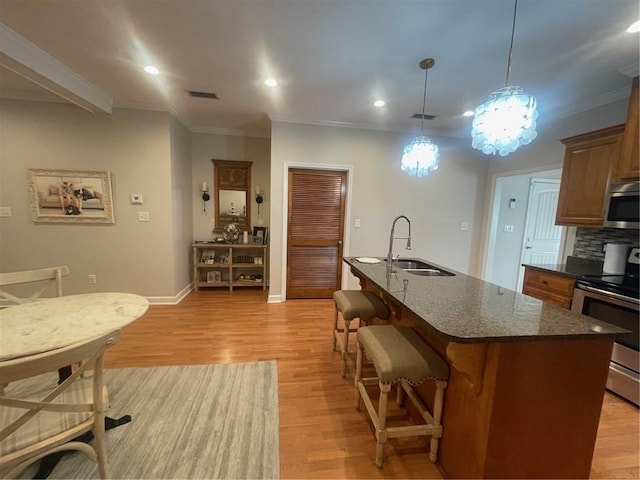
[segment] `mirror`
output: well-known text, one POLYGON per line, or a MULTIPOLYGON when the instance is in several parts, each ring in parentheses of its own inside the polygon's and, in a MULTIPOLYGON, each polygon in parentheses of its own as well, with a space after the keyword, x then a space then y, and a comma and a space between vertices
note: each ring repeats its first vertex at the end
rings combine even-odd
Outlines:
POLYGON ((237 223, 240 230, 249 230, 251 223, 251 216, 250 212, 251 170, 252 162, 228 161, 213 160, 214 166, 214 192, 216 231, 220 231, 225 226, 231 223, 237 223))

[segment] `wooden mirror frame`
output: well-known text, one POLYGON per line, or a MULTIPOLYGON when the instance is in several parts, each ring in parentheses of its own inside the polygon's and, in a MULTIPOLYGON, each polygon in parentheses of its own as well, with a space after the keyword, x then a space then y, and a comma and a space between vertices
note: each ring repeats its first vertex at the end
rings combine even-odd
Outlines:
POLYGON ((240 230, 249 230, 251 225, 251 170, 252 162, 234 161, 212 160, 214 167, 214 208, 216 225, 214 231, 221 231, 227 225, 231 223, 237 223, 240 230), (240 216, 236 219, 230 216, 222 214, 220 210, 220 195, 222 190, 227 191, 242 191, 245 195, 245 213, 244 220, 240 220, 240 216))

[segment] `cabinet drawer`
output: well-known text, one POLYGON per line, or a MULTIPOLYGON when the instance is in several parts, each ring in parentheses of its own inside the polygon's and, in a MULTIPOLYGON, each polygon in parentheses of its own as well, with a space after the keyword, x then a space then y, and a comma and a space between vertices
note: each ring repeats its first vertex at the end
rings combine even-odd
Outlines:
POLYGON ((555 293, 550 291, 528 286, 525 284, 523 287, 522 293, 533 297, 543 301, 568 309, 570 309, 572 300, 572 296, 568 296, 564 294, 555 293))
POLYGON ((556 293, 565 296, 572 297, 575 281, 573 278, 542 271, 530 269, 526 268, 525 271, 524 283, 527 287, 552 293, 556 293))

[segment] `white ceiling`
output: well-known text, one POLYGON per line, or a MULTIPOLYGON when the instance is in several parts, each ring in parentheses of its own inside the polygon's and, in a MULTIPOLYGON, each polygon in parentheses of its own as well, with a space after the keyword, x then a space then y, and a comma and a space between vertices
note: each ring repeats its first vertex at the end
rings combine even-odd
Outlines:
MULTIPOLYGON (((491 92, 504 86, 513 16, 514 0, 57 0, 0 0, 0 22, 88 81, 113 100, 113 106, 170 111, 194 131, 269 136, 269 118, 275 120, 416 132, 421 122, 409 117, 421 112, 424 71, 417 66, 422 58, 435 57, 435 66, 429 70, 426 113, 439 116, 424 123, 428 134, 469 136, 471 119, 462 117, 462 112, 483 102, 491 92), (189 98, 186 89, 217 93, 219 101, 189 98), (154 78, 141 69, 147 64, 156 64, 162 74, 154 78), (262 82, 270 75, 280 81, 278 88, 266 88, 262 82), (380 97, 388 103, 384 108, 374 108, 372 102, 380 97)), ((623 31, 640 16, 638 0, 519 0, 510 81, 537 97, 541 123, 628 97, 632 76, 638 75, 639 37, 623 31)), ((5 50, 0 71, 0 96, 14 98, 61 99, 23 78, 33 77, 8 60, 5 50)), ((51 83, 39 81, 52 91, 51 83)), ((7 39, 0 38, 0 50, 7 39)))

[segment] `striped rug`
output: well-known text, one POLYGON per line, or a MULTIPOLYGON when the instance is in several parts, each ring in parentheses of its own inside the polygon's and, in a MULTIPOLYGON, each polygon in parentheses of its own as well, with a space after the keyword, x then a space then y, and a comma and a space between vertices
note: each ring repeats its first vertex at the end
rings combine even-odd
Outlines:
MULTIPOLYGON (((252 363, 106 370, 105 379, 111 401, 110 417, 119 417, 126 414, 132 415, 132 422, 107 431, 107 449, 111 478, 135 479, 279 479, 279 435, 277 369, 275 361, 252 363)), ((49 478, 74 479, 99 478, 96 465, 81 452, 64 456, 49 478)), ((26 479, 35 472, 33 468, 22 473, 26 479)))

